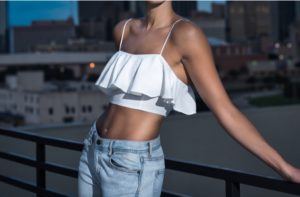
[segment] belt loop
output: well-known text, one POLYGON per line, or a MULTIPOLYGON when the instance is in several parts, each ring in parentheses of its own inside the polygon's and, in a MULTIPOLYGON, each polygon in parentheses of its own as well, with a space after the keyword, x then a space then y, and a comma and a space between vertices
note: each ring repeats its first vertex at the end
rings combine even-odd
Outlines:
POLYGON ((111 157, 112 153, 112 144, 114 140, 111 140, 109 146, 109 157, 111 157))
POLYGON ((88 139, 90 143, 92 143, 93 135, 95 131, 94 127, 91 128, 92 131, 91 131, 89 136, 88 139))
POLYGON ((152 152, 152 141, 149 141, 149 158, 151 158, 152 152))

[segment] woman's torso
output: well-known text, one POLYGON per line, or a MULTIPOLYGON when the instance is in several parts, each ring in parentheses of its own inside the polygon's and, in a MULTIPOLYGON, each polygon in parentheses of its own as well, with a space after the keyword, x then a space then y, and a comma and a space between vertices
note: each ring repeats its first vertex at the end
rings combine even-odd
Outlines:
MULTIPOLYGON (((145 141, 157 138, 159 134, 160 127, 165 117, 161 115, 144 111, 121 106, 111 103, 110 102, 106 110, 97 120, 96 125, 98 133, 101 137, 111 139, 116 139, 140 141, 145 141)), ((159 29, 152 32, 147 32, 139 27, 140 20, 132 20, 132 24, 127 24, 125 31, 122 50, 134 54, 145 54, 144 51, 153 51, 146 53, 149 54, 157 54, 156 49, 159 51, 170 30, 170 27, 159 29), (156 42, 151 42, 151 40, 156 40, 156 42), (142 47, 136 47, 138 46, 144 46, 142 47)), ((178 58, 174 57, 176 51, 166 44, 165 50, 168 46, 168 52, 164 52, 164 57, 177 77, 186 84, 188 84, 190 80, 182 64, 178 58)))

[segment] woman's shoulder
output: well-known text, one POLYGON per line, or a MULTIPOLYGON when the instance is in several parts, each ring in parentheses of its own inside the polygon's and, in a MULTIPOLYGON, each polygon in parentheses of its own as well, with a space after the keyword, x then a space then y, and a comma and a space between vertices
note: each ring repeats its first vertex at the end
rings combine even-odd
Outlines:
POLYGON ((193 22, 188 19, 184 18, 185 17, 181 17, 177 20, 182 19, 184 19, 179 21, 174 26, 172 32, 173 32, 173 36, 181 38, 189 37, 189 38, 193 37, 202 32, 201 28, 193 22))
POLYGON ((204 40, 207 39, 204 33, 200 27, 193 22, 185 18, 181 17, 180 19, 184 19, 177 22, 174 26, 172 30, 172 32, 170 36, 171 42, 172 42, 177 46, 182 49, 187 47, 191 45, 195 45, 195 43, 200 43, 204 40))
POLYGON ((113 33, 113 37, 115 41, 115 42, 119 42, 121 38, 124 26, 127 21, 126 28, 124 33, 125 35, 127 30, 128 31, 131 29, 132 25, 135 25, 141 21, 141 18, 127 18, 129 19, 125 19, 118 22, 115 26, 112 33, 113 33))

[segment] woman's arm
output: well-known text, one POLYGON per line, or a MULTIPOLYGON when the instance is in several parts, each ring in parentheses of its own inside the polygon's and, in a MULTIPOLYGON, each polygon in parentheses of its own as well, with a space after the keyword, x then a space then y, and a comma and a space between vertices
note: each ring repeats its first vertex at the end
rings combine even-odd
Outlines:
POLYGON ((217 119, 219 123, 230 136, 234 138, 237 142, 272 168, 281 175, 284 180, 296 182, 300 183, 300 170, 293 167, 283 160, 283 158, 267 143, 254 126, 231 102, 223 86, 216 69, 215 66, 210 46, 204 34, 200 28, 191 22, 185 21, 187 22, 182 22, 175 28, 174 26, 173 40, 179 51, 182 56, 182 62, 202 99, 210 109, 217 119))

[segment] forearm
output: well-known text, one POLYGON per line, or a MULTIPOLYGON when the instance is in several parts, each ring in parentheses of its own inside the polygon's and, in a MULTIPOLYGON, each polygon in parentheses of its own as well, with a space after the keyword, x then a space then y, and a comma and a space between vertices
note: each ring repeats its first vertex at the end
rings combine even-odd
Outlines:
POLYGON ((245 148, 264 162, 276 171, 281 175, 286 174, 289 166, 278 153, 278 152, 271 147, 264 139, 258 131, 250 121, 235 107, 231 107, 230 109, 224 110, 217 115, 218 122, 219 122, 226 132, 245 148))

